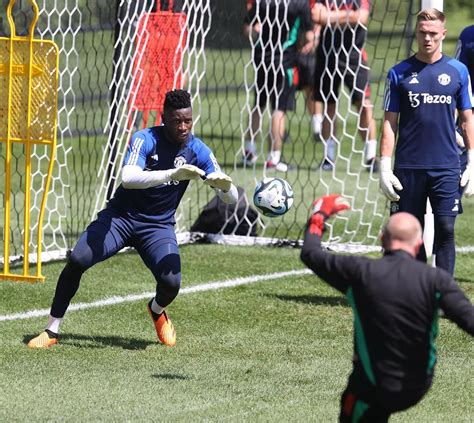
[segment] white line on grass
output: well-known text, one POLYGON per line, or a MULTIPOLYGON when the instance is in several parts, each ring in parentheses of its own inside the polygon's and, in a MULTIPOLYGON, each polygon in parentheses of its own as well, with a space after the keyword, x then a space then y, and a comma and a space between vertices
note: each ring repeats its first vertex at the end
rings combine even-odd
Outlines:
MULTIPOLYGON (((181 289, 179 295, 229 288, 274 279, 278 279, 286 277, 296 276, 313 273, 308 269, 302 269, 276 273, 239 278, 223 281, 211 282, 206 284, 198 285, 181 289)), ((83 303, 71 304, 67 311, 72 311, 83 310, 137 301, 152 297, 156 294, 153 292, 144 292, 146 293, 122 296, 115 296, 100 300, 88 303, 83 303)), ((39 310, 33 310, 25 312, 0 316, 0 321, 9 321, 33 318, 38 317, 49 316, 50 309, 41 309, 39 310)))

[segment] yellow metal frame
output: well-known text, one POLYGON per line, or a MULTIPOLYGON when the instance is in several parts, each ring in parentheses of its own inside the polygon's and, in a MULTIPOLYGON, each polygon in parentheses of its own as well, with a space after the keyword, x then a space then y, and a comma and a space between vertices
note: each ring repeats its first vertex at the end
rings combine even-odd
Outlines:
POLYGON ((44 277, 41 272, 42 237, 43 233, 42 226, 47 196, 52 176, 56 147, 57 107, 57 88, 59 61, 59 53, 57 45, 51 41, 34 39, 34 32, 38 17, 38 7, 35 0, 31 0, 31 4, 34 15, 27 36, 17 36, 15 25, 12 15, 12 9, 16 0, 10 0, 7 10, 7 17, 10 28, 10 37, 6 38, 0 37, 0 43, 8 46, 8 63, 0 63, 0 77, 6 77, 8 89, 7 100, 6 137, 0 132, 0 142, 6 143, 5 168, 4 219, 3 232, 3 249, 4 255, 3 270, 0 274, 0 280, 5 280, 35 282, 44 282, 44 277), (19 274, 10 272, 10 231, 11 217, 10 213, 12 189, 11 182, 12 149, 13 143, 24 143, 25 161, 23 251, 23 272, 19 274), (30 229, 32 169, 32 145, 44 145, 49 147, 49 163, 38 216, 36 247, 37 264, 35 273, 30 273, 30 250, 29 246, 31 239, 30 229), (34 56, 46 51, 50 55, 50 79, 42 84, 40 89, 33 91, 34 78, 38 78, 49 69, 46 59, 43 63, 34 56), (15 52, 28 50, 28 56, 27 63, 15 63, 15 52), (41 101, 45 97, 48 101, 46 125, 41 118, 41 101), (11 133, 13 124, 26 128, 26 134, 20 135, 11 133), (23 90, 26 81, 27 88, 27 102, 23 105, 21 96, 25 94, 23 90), (35 127, 36 120, 42 124, 41 128, 35 127), (22 111, 26 111, 26 119, 22 115, 22 111))

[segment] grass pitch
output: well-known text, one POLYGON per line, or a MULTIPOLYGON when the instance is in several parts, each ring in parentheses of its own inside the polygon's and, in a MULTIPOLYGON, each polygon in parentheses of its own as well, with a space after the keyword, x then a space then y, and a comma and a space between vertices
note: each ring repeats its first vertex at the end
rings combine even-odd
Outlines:
MULTIPOLYGON (((61 345, 45 351, 33 351, 26 347, 26 341, 43 329, 47 317, 0 322, 1 335, 0 421, 283 421, 337 421, 339 397, 351 368, 352 338, 352 314, 344 298, 313 275, 304 274, 229 288, 180 295, 167 310, 177 329, 178 343, 174 349, 158 345, 143 300, 68 313, 62 327, 61 345)), ((393 417, 393 421, 466 422, 474 420, 474 340, 443 318, 438 340, 439 360, 433 389, 417 407, 393 417)), ((183 266, 183 288, 219 281, 283 271, 305 269, 299 260, 299 249, 232 247, 210 245, 181 246, 183 266)), ((85 275, 73 303, 88 303, 108 297, 152 292, 155 288, 152 278, 135 253, 119 255, 90 269, 85 275)), ((49 308, 56 281, 63 263, 45 265, 47 281, 44 285, 0 284, 0 316, 49 308)), ((470 298, 474 298, 473 258, 467 254, 458 254, 457 276, 470 298)))

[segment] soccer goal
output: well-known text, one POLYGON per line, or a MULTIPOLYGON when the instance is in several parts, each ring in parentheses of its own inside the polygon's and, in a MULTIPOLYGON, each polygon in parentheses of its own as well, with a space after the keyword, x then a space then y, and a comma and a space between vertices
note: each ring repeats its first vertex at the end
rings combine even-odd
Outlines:
MULTIPOLYGON (((350 215, 337 217, 330 227, 329 242, 336 246, 374 248, 380 228, 387 214, 387 203, 378 190, 378 176, 364 162, 364 145, 359 136, 361 114, 351 105, 351 91, 344 86, 337 95, 335 137, 339 146, 334 169, 326 171, 319 167, 324 154, 325 142, 315 140, 311 128, 311 119, 306 110, 304 92, 298 90, 295 111, 287 114, 287 135, 282 154, 295 168, 285 173, 265 168, 270 116, 269 108, 260 109, 261 127, 254 137, 258 158, 251 166, 241 166, 254 100, 256 64, 251 57, 256 41, 245 36, 242 27, 249 2, 232 0, 177 0, 169 2, 157 0, 112 1, 106 0, 38 0, 39 16, 35 36, 54 41, 59 47, 58 125, 57 152, 44 221, 43 258, 64 257, 89 222, 104 205, 120 182, 119 171, 128 140, 135 129, 159 123, 159 95, 149 95, 182 86, 191 92, 195 120, 193 132, 213 149, 221 166, 245 192, 250 202, 256 183, 266 176, 282 176, 292 185, 295 195, 294 207, 284 216, 277 218, 258 217, 258 236, 212 234, 211 239, 239 243, 280 243, 297 244, 303 233, 311 201, 318 195, 337 192, 349 198, 354 209, 350 215), (163 60, 171 60, 156 70, 157 81, 151 78, 149 65, 163 60), (160 58, 160 45, 167 47, 160 58)), ((370 73, 371 101, 378 134, 382 115, 381 107, 386 71, 395 63, 411 53, 414 14, 419 10, 420 2, 407 0, 372 1, 364 48, 370 73)), ((192 182, 177 215, 177 229, 182 240, 193 239, 190 229, 204 206, 213 198, 213 190, 192 182)), ((10 225, 11 241, 10 260, 22 261, 20 217, 22 204, 13 203, 14 211, 10 225)), ((30 1, 17 1, 13 11, 18 34, 25 32, 32 18, 30 1)), ((5 11, 1 10, 0 35, 8 35, 5 11)), ((4 168, 1 168, 0 195, 4 202, 4 168)), ((5 149, 0 145, 1 162, 5 164, 5 149)), ((31 207, 37 208, 39 199, 33 196, 31 207)), ((269 22, 276 32, 280 28, 277 22, 269 22)), ((28 251, 33 254, 38 247, 32 243, 28 251)), ((228 223, 237 217, 230 212, 228 223)), ((34 150, 38 158, 44 153, 34 150)), ((264 14, 259 20, 270 19, 264 14)), ((281 44, 270 48, 281 49, 281 44)))

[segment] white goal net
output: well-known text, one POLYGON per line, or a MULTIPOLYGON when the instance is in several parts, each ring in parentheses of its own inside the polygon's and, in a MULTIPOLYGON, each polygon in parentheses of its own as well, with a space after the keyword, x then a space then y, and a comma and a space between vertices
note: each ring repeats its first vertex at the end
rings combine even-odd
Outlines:
MULTIPOLYGON (((338 145, 333 168, 327 172, 320 165, 328 148, 326 139, 315 140, 303 90, 296 93, 295 110, 286 114, 286 133, 282 157, 294 167, 286 173, 265 167, 271 133, 271 111, 269 107, 257 107, 254 100, 258 67, 253 54, 258 47, 258 39, 244 35, 243 24, 250 2, 233 0, 175 0, 170 11, 168 1, 134 0, 38 0, 40 10, 36 37, 55 41, 60 51, 58 142, 57 155, 44 224, 43 251, 52 256, 56 251, 61 256, 72 247, 82 231, 104 205, 119 182, 119 170, 128 140, 134 130, 159 123, 159 91, 182 86, 191 92, 195 122, 194 133, 211 147, 223 169, 248 196, 247 207, 251 207, 253 191, 257 182, 267 176, 281 176, 291 184, 295 193, 295 205, 284 217, 271 219, 260 216, 256 223, 258 238, 238 228, 242 222, 252 225, 245 213, 229 210, 224 216, 224 224, 211 238, 216 239, 225 234, 233 242, 270 242, 295 243, 301 238, 311 202, 318 195, 336 192, 341 193, 350 199, 354 212, 337 218, 329 228, 330 242, 343 245, 374 246, 386 212, 386 202, 378 192, 378 177, 364 162, 364 142, 361 138, 361 113, 351 102, 353 92, 343 84, 335 95, 335 113, 330 133, 338 145), (251 165, 240 166, 249 133, 252 111, 259 115, 260 124, 257 132, 251 135, 258 157, 251 165), (153 73, 150 64, 161 66, 153 73)), ((412 32, 411 21, 419 6, 408 0, 374 1, 371 6, 369 22, 358 26, 368 28, 364 45, 370 74, 371 100, 376 126, 380 123, 384 80, 387 69, 410 53, 412 32)), ((185 238, 203 208, 214 195, 209 188, 192 182, 178 212, 177 230, 185 238)), ((31 19, 31 2, 17 0, 13 12, 18 33, 25 32, 31 19)), ((11 225, 13 256, 21 257, 21 223, 13 218, 11 225)), ((7 1, 2 0, 0 36, 9 35, 9 29, 5 15, 7 1)), ((351 54, 345 47, 334 43, 326 54, 336 53, 343 58, 351 54)), ((289 32, 286 21, 269 21, 272 31, 289 32)), ((357 26, 347 29, 338 24, 326 29, 335 33, 343 30, 356 36, 357 26)), ((269 12, 254 17, 253 24, 275 19, 269 12)), ((276 61, 263 72, 269 78, 283 63, 276 61)), ((41 152, 36 152, 38 176, 44 173, 41 152)), ((276 52, 285 48, 282 42, 264 47, 276 52)), ((337 69, 342 79, 355 68, 337 69)), ((322 99, 323 115, 328 116, 327 99, 322 99)), ((290 0, 280 0, 286 9, 290 0)), ((5 159, 3 148, 0 152, 2 164, 5 159)))

